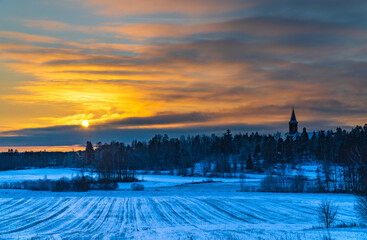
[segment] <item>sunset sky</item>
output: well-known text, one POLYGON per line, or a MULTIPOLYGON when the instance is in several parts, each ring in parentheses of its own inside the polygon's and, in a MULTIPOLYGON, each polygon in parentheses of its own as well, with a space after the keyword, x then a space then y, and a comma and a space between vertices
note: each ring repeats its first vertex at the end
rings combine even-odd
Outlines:
POLYGON ((341 127, 349 129, 356 125, 364 125, 367 121, 367 0, 279 0, 259 0, 255 1, 233 0, 70 0, 57 1, 35 0, 0 0, 0 149, 12 146, 38 146, 62 149, 82 144, 89 140, 96 142, 146 140, 158 133, 176 137, 183 135, 222 133, 228 128, 235 132, 247 132, 258 131, 262 133, 287 132, 292 107, 295 106, 299 128, 306 127, 309 131, 341 127), (88 128, 81 126, 86 119, 90 124, 88 128))

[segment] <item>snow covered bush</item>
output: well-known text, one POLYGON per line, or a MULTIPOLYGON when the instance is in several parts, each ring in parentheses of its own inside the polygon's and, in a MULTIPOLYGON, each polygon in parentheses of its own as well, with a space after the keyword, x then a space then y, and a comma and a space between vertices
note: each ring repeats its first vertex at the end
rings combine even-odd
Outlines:
POLYGON ((131 185, 131 189, 134 191, 140 191, 144 190, 144 185, 142 184, 136 183, 132 183, 131 185))

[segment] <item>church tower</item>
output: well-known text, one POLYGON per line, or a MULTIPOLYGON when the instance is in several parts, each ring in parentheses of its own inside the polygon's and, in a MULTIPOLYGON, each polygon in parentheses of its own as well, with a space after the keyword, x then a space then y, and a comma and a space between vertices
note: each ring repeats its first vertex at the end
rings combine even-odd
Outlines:
POLYGON ((293 106, 291 118, 289 124, 289 134, 294 134, 298 132, 298 122, 297 122, 294 110, 294 108, 293 106))

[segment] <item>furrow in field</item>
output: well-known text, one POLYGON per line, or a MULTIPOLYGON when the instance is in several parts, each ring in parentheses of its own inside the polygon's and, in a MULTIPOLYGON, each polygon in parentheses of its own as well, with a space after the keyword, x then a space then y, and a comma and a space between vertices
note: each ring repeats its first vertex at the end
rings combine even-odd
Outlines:
POLYGON ((10 231, 4 234, 10 233, 13 233, 22 231, 33 227, 43 222, 48 221, 57 216, 63 212, 69 207, 67 206, 65 206, 65 207, 58 211, 54 212, 49 216, 40 220, 37 220, 26 225, 15 229, 10 231))
POLYGON ((71 234, 82 234, 90 223, 92 218, 94 217, 94 212, 97 208, 97 204, 98 205, 101 198, 83 198, 83 201, 79 202, 79 204, 74 204, 73 208, 61 219, 59 221, 61 224, 53 231, 60 234, 63 236, 67 236, 71 234))
POLYGON ((149 198, 148 201, 148 205, 151 209, 151 211, 154 219, 155 218, 157 220, 157 224, 156 227, 166 227, 171 226, 174 224, 170 221, 172 220, 166 215, 157 202, 157 199, 155 198, 149 198))
MULTIPOLYGON (((301 204, 296 201, 289 201, 285 202, 278 202, 279 205, 287 209, 291 212, 296 213, 299 215, 305 216, 306 219, 308 217, 306 216, 314 215, 315 213, 316 207, 308 207, 307 204, 301 204)), ((298 219, 296 220, 300 220, 302 219, 298 219)))
POLYGON ((209 224, 225 224, 228 222, 220 216, 213 214, 213 210, 212 207, 202 202, 201 198, 191 198, 187 199, 183 198, 183 200, 178 203, 191 215, 192 215, 201 220, 201 222, 206 222, 209 224))
MULTIPOLYGON (((31 238, 52 239, 186 239, 190 237, 202 239, 229 239, 232 233, 235 237, 249 234, 253 237, 260 236, 271 236, 275 228, 290 229, 295 231, 306 228, 311 228, 317 218, 313 212, 319 201, 312 198, 298 202, 296 197, 289 199, 286 195, 275 198, 267 197, 232 197, 214 196, 180 197, 176 196, 158 197, 46 197, 15 199, 0 201, 0 210, 5 209, 6 214, 0 214, 0 239, 27 239, 31 238)), ((343 206, 339 212, 339 218, 356 221, 352 200, 334 202, 343 206)))
POLYGON ((93 211, 93 213, 91 213, 92 218, 91 218, 85 227, 81 228, 86 230, 83 231, 84 234, 90 234, 96 232, 96 231, 102 224, 105 220, 107 215, 110 210, 111 206, 111 198, 103 197, 99 202, 99 203, 96 207, 96 211, 93 211))
POLYGON ((121 237, 125 236, 126 232, 125 230, 126 228, 128 215, 127 210, 128 203, 129 199, 127 197, 123 203, 123 207, 122 205, 121 208, 120 208, 122 212, 120 215, 120 227, 118 232, 118 236, 122 236, 121 237))
POLYGON ((224 223, 223 219, 219 218, 212 213, 212 209, 210 206, 208 209, 208 205, 203 203, 200 199, 196 198, 189 198, 191 199, 182 198, 182 200, 178 202, 178 206, 179 204, 186 212, 188 214, 192 216, 197 219, 199 223, 205 224, 224 223))
POLYGON ((22 198, 18 199, 14 199, 6 205, 2 206, 2 208, 0 210, 3 216, 7 216, 10 212, 16 212, 17 210, 22 208, 22 205, 26 203, 31 201, 31 198, 22 198))
POLYGON ((185 199, 178 197, 174 198, 172 198, 168 201, 166 201, 166 203, 172 210, 175 214, 181 218, 184 223, 184 224, 194 226, 202 224, 207 224, 209 223, 209 219, 207 219, 203 218, 200 214, 200 212, 196 212, 194 213, 191 209, 190 202, 185 201, 185 199))
POLYGON ((166 214, 167 214, 171 217, 170 218, 175 220, 175 224, 178 225, 192 225, 190 219, 184 218, 185 214, 183 214, 174 202, 178 200, 175 198, 170 198, 168 199, 160 199, 160 203, 165 210, 166 214))
POLYGON ((287 211, 287 210, 276 201, 272 201, 267 199, 266 201, 261 201, 261 204, 257 207, 261 213, 262 211, 263 213, 263 217, 267 219, 267 223, 272 224, 281 222, 282 223, 289 223, 293 221, 294 216, 288 212, 287 211))
POLYGON ((64 216, 70 213, 71 209, 75 207, 77 205, 74 203, 78 202, 78 200, 73 198, 68 198, 63 200, 57 207, 51 208, 49 209, 52 209, 48 212, 51 214, 52 212, 59 211, 59 209, 63 209, 66 208, 66 210, 64 211, 60 211, 56 216, 51 219, 47 220, 49 221, 44 221, 31 228, 30 232, 35 232, 40 233, 44 235, 51 235, 56 234, 58 233, 54 230, 58 227, 63 224, 64 216))
POLYGON ((242 218, 252 224, 264 222, 266 221, 266 219, 258 215, 250 209, 247 207, 253 203, 249 202, 245 199, 240 199, 242 200, 236 199, 221 199, 218 203, 218 207, 225 209, 232 214, 242 218))
POLYGON ((30 199, 33 201, 28 202, 27 206, 22 205, 23 207, 21 210, 9 215, 9 217, 7 220, 1 221, 1 224, 8 225, 7 231, 15 230, 11 227, 17 226, 18 228, 22 228, 22 226, 26 226, 34 222, 38 219, 44 219, 48 217, 53 211, 57 211, 61 208, 60 204, 63 200, 62 198, 52 199, 54 198, 49 199, 49 198, 40 199, 30 199))
POLYGON ((212 208, 213 210, 213 214, 215 214, 217 216, 222 217, 228 221, 230 223, 247 223, 249 222, 245 219, 232 213, 224 208, 219 207, 218 204, 219 200, 217 199, 202 199, 202 202, 206 204, 212 208))
POLYGON ((21 206, 20 210, 14 209, 15 211, 8 214, 7 213, 7 217, 2 220, 1 223, 6 224, 7 222, 11 222, 13 223, 18 221, 22 221, 22 222, 26 221, 35 217, 38 217, 46 212, 47 212, 48 208, 52 209, 54 207, 58 205, 64 199, 60 198, 54 199, 55 198, 50 199, 48 198, 40 199, 36 198, 38 199, 30 199, 30 201, 26 203, 21 206))
POLYGON ((145 212, 146 208, 146 202, 144 198, 137 198, 136 201, 136 208, 138 216, 137 218, 138 220, 137 225, 140 226, 141 230, 145 230, 151 225, 147 223, 147 222, 149 218, 147 216, 148 213, 145 212))
POLYGON ((3 205, 3 209, 0 210, 2 214, 0 216, 0 230, 3 225, 7 226, 6 221, 9 220, 16 219, 17 216, 21 216, 26 213, 32 210, 33 210, 34 206, 32 205, 42 205, 42 201, 36 202, 38 201, 34 201, 30 198, 26 201, 20 201, 20 199, 13 199, 6 204, 9 206, 3 205))
POLYGON ((75 231, 75 220, 78 219, 78 220, 83 219, 85 211, 87 211, 88 207, 94 201, 88 201, 84 198, 71 198, 69 203, 66 201, 62 204, 66 205, 65 204, 69 205, 69 208, 64 212, 55 218, 54 218, 52 222, 45 224, 42 226, 38 226, 38 231, 44 233, 54 233, 59 234, 65 232, 69 229, 74 229, 75 231))
POLYGON ((3 198, 5 199, 0 199, 0 209, 5 205, 7 205, 15 199, 11 198, 6 198, 8 199, 3 198))
POLYGON ((171 226, 178 226, 183 224, 183 223, 180 218, 177 218, 177 216, 173 210, 173 209, 168 206, 170 205, 167 205, 165 199, 161 198, 156 198, 154 199, 157 205, 160 210, 165 216, 168 220, 171 226))
POLYGON ((118 217, 119 211, 119 207, 122 203, 122 199, 120 198, 115 198, 111 199, 111 204, 107 213, 102 221, 101 220, 101 225, 93 231, 87 234, 92 238, 97 239, 109 239, 117 233, 119 228, 119 215, 118 217))
POLYGON ((267 212, 272 214, 270 218, 276 222, 280 222, 290 224, 297 222, 308 222, 310 217, 314 216, 314 214, 307 213, 307 214, 303 213, 299 211, 302 206, 298 207, 296 207, 290 206, 295 203, 291 203, 285 204, 280 201, 274 200, 269 200, 271 199, 267 200, 265 206, 266 206, 266 210, 267 212))
POLYGON ((258 208, 260 207, 258 202, 250 201, 246 200, 237 200, 235 203, 240 210, 239 211, 245 215, 246 215, 251 218, 254 219, 255 222, 266 222, 268 221, 267 214, 266 214, 258 208))

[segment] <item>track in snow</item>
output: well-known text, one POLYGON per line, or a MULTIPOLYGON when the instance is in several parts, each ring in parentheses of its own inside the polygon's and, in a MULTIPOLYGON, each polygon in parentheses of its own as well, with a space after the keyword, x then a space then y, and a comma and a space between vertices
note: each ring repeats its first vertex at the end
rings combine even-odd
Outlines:
MULTIPOLYGON (((205 197, 201 196, 135 197, 48 197, 0 198, 0 239, 19 239, 35 237, 50 239, 185 239, 191 238, 196 239, 270 239, 276 236, 288 236, 288 235, 319 239, 324 232, 310 228, 318 225, 315 209, 320 200, 319 196, 304 198, 305 194, 279 194, 268 194, 260 197, 255 193, 249 193, 242 196, 223 197, 217 196, 205 197)), ((346 222, 357 221, 353 212, 352 195, 339 201, 340 209, 339 218, 346 222)), ((342 230, 335 231, 334 238, 341 239, 346 235, 359 239, 364 229, 359 231, 346 232, 342 230)))

